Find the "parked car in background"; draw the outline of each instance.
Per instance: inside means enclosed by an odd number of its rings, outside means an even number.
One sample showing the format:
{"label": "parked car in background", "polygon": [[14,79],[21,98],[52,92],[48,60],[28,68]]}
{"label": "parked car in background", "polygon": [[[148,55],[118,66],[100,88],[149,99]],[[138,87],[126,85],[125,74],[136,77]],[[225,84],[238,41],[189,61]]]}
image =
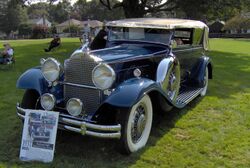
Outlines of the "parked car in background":
{"label": "parked car in background", "polygon": [[17,87],[26,90],[21,104],[17,106],[17,113],[19,117],[23,118],[27,109],[42,109],[46,111],[55,111],[60,112],[59,128],[70,131],[86,135],[103,138],[118,138],[117,146],[120,151],[127,154],[135,152],[146,145],[149,137],[152,124],[153,116],[156,112],[163,111],[170,111],[172,107],[179,108],[183,108],[191,101],[198,96],[205,96],[208,85],[208,79],[212,79],[212,65],[210,59],[206,54],[208,46],[208,27],[203,23],[199,21],[176,19],[143,18],[141,19],[128,19],[108,22],[106,25],[108,32],[107,44],[103,49],[93,50],[88,49],[88,44],[77,50],[62,64],[53,58],[41,59],[41,66],[27,70],[17,81]]}

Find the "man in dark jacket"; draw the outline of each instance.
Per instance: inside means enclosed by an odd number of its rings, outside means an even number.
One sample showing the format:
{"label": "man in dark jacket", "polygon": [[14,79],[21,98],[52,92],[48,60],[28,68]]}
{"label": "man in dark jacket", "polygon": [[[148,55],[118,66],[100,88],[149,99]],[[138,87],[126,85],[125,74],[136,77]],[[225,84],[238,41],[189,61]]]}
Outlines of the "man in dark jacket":
{"label": "man in dark jacket", "polygon": [[50,50],[52,49],[59,46],[61,44],[61,40],[59,36],[58,35],[54,37],[52,41],[51,41],[49,46],[48,49],[44,49],[45,53],[46,52],[52,51]]}
{"label": "man in dark jacket", "polygon": [[102,29],[101,29],[92,42],[90,46],[90,49],[93,50],[102,49],[106,47],[106,43],[107,33],[104,28]]}

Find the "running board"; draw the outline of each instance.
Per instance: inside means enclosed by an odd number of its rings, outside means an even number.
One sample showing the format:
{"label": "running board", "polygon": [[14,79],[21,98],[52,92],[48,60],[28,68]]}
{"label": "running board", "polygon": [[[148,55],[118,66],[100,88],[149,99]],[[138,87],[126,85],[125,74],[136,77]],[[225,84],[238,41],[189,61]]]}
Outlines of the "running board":
{"label": "running board", "polygon": [[180,93],[177,98],[176,102],[176,106],[179,108],[183,108],[185,106],[191,101],[198,96],[199,96],[203,88],[188,88],[184,90],[180,92]]}

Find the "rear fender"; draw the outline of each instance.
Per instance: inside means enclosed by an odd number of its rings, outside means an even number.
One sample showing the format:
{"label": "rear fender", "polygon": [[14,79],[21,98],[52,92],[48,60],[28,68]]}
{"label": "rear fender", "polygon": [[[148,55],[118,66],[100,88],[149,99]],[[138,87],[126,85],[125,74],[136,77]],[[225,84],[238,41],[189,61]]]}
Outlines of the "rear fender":
{"label": "rear fender", "polygon": [[212,63],[210,58],[206,56],[202,56],[200,59],[198,64],[193,71],[195,73],[192,73],[191,79],[193,86],[195,85],[196,87],[200,87],[200,88],[204,87],[204,78],[206,67],[208,67],[209,75],[209,79],[212,79]]}

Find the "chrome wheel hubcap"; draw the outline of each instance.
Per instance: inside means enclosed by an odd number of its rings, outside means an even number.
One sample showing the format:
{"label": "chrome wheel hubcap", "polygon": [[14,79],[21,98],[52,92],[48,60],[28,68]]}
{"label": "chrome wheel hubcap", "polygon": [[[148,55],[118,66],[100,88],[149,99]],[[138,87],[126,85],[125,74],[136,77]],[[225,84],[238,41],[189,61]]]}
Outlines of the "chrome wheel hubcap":
{"label": "chrome wheel hubcap", "polygon": [[138,142],[141,138],[146,125],[145,107],[145,106],[141,104],[141,105],[138,106],[135,112],[133,122],[132,120],[132,124],[131,133],[132,141],[134,144]]}
{"label": "chrome wheel hubcap", "polygon": [[172,72],[169,77],[169,84],[168,91],[168,95],[172,101],[174,99],[176,92],[177,83],[177,79],[174,73],[175,72]]}
{"label": "chrome wheel hubcap", "polygon": [[176,77],[175,74],[172,73],[170,76],[170,81],[169,82],[171,91],[172,90],[174,90],[176,81]]}

